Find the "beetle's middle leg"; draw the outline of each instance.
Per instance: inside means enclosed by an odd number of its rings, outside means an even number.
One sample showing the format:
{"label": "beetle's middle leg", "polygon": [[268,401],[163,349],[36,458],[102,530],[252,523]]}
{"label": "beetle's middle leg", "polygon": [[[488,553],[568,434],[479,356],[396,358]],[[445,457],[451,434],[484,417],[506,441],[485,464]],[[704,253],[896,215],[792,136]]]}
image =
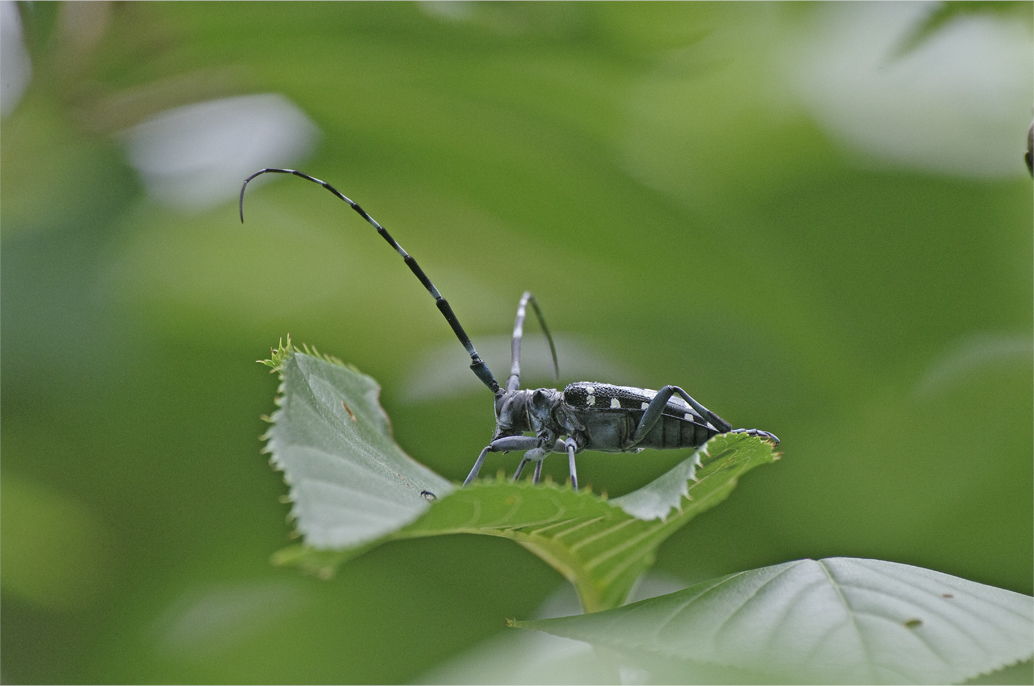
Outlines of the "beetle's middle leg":
{"label": "beetle's middle leg", "polygon": [[[535,474],[531,476],[531,483],[538,483],[542,478],[542,464],[547,455],[530,449],[524,456],[514,473],[514,481],[520,478],[521,474],[529,462],[535,460]],[[571,469],[571,482],[578,491],[578,472],[575,468],[575,453],[578,449],[578,445],[575,440],[570,438],[565,441],[557,441],[553,446],[553,452],[567,452],[569,464]]]}
{"label": "beetle's middle leg", "polygon": [[569,456],[569,471],[573,489],[577,492],[578,490],[578,483],[575,459],[575,455],[578,448],[576,441],[573,438],[569,437],[564,441],[564,445]]}

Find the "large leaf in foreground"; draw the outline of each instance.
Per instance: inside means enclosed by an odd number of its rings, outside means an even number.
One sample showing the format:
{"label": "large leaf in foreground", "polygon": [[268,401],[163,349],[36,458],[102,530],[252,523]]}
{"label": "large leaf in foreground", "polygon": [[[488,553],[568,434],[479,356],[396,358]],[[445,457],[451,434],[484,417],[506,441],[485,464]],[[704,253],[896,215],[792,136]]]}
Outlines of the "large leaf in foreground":
{"label": "large leaf in foreground", "polygon": [[703,675],[714,680],[716,665],[747,671],[734,673],[733,681],[824,683],[955,683],[1032,657],[1034,642],[1034,598],[921,568],[878,560],[832,558],[819,561],[802,560],[725,576],[673,593],[597,614],[512,623],[604,647],[664,673],[667,681],[692,680]]}
{"label": "large leaf in foreground", "polygon": [[292,508],[305,543],[279,551],[274,560],[329,576],[338,563],[388,540],[458,533],[472,533],[511,538],[542,558],[575,584],[587,612],[620,606],[638,576],[653,563],[659,543],[698,514],[721,502],[736,485],[738,477],[751,468],[777,459],[770,444],[740,433],[714,437],[706,446],[654,482],[631,494],[608,501],[586,490],[577,492],[566,486],[500,480],[479,482],[461,490],[406,456],[391,439],[388,421],[377,403],[378,387],[373,380],[335,361],[297,352],[289,347],[280,349],[270,363],[282,374],[283,386],[269,436],[269,448],[291,487]]}

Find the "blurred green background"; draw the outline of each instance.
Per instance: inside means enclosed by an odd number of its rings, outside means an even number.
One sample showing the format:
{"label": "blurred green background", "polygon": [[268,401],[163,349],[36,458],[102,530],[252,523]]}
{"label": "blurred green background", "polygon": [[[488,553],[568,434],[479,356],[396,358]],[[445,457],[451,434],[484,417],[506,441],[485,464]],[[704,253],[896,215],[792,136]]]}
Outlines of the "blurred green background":
{"label": "blurred green background", "polygon": [[[387,226],[434,280],[501,378],[517,299],[532,288],[560,345],[561,384],[584,379],[650,387],[678,384],[734,424],[778,433],[785,458],[748,476],[727,501],[664,544],[656,568],[684,583],[801,557],[860,556],[914,564],[1030,594],[1033,588],[1032,192],[1022,153],[1031,111],[1031,3],[954,17],[909,47],[933,4],[267,3],[5,4],[2,148],[2,678],[9,682],[405,682],[505,629],[505,617],[529,617],[563,581],[551,568],[508,540],[460,536],[387,544],[349,563],[328,583],[269,566],[269,554],[290,542],[284,484],[258,452],[277,381],[255,362],[288,333],[377,377],[401,447],[445,476],[460,481],[493,431],[491,401],[426,293],[370,227],[319,187],[283,177],[249,187],[245,226],[237,220],[236,192],[245,175],[265,166],[294,165],[331,182]],[[578,464],[582,482],[615,496],[647,482],[686,455],[647,452],[637,456],[584,455]],[[528,331],[529,384],[550,385],[540,335]],[[486,474],[517,464],[512,454],[486,464]],[[562,480],[564,459],[546,464]]]}

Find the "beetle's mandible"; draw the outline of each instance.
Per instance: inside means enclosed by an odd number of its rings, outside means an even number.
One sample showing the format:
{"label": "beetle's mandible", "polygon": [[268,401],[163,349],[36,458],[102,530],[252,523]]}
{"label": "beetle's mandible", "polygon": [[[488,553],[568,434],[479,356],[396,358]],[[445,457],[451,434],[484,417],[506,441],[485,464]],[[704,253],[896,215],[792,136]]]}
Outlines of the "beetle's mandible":
{"label": "beetle's mandible", "polygon": [[544,458],[552,452],[567,453],[572,487],[578,490],[575,456],[584,450],[608,452],[638,452],[644,449],[667,449],[697,447],[719,433],[743,433],[765,439],[778,446],[779,440],[773,433],[756,429],[733,428],[729,423],[699,403],[680,387],[668,385],[658,391],[592,382],[575,382],[562,389],[520,389],[520,358],[524,324],[528,305],[532,306],[549,342],[555,371],[557,367],[555,347],[538,305],[530,292],[525,292],[519,302],[511,345],[511,369],[505,385],[501,387],[465,332],[448,303],[416,262],[385,229],[356,203],[325,182],[296,170],[267,167],[248,177],[242,185],[239,204],[242,223],[244,194],[248,183],[258,176],[267,173],[291,174],[320,185],[348,204],[372,226],[395,249],[432,297],[470,357],[472,371],[494,394],[496,426],[492,440],[481,452],[463,485],[468,485],[477,477],[487,454],[493,452],[526,451],[513,477],[517,480],[529,462],[535,462],[533,482],[539,483]]}

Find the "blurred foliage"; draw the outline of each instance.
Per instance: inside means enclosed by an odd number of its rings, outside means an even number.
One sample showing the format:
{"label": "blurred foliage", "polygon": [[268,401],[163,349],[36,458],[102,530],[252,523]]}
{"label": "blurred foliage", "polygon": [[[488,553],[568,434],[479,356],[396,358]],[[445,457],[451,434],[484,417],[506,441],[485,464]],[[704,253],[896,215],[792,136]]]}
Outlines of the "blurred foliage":
{"label": "blurred foliage", "polygon": [[[120,131],[171,106],[244,93],[280,92],[307,113],[323,132],[316,155],[296,165],[335,184],[389,228],[446,295],[474,340],[509,332],[519,295],[533,288],[553,331],[589,341],[634,374],[606,382],[653,387],[675,382],[732,423],[779,434],[786,457],[761,478],[748,474],[731,500],[674,535],[659,551],[658,566],[686,583],[802,557],[857,556],[909,563],[1029,594],[1034,576],[1031,186],[1021,158],[1030,109],[1017,113],[1017,175],[975,180],[877,165],[839,146],[792,98],[772,67],[809,30],[822,5],[710,4],[35,3],[21,8],[33,79],[20,104],[2,121],[0,194],[3,379],[3,680],[18,682],[397,682],[409,680],[503,628],[503,617],[528,617],[562,581],[552,569],[509,541],[473,535],[391,543],[349,562],[330,583],[269,566],[269,555],[287,541],[285,488],[260,455],[261,414],[271,412],[276,380],[254,363],[287,332],[376,376],[399,444],[441,474],[460,480],[492,433],[488,394],[404,401],[420,353],[449,341],[454,353],[439,364],[467,375],[465,355],[419,285],[367,225],[320,189],[283,180],[249,191],[249,224],[239,226],[234,197],[212,210],[186,211],[153,203],[126,157]],[[578,464],[582,481],[617,496],[648,482],[686,455],[587,456]]]}

